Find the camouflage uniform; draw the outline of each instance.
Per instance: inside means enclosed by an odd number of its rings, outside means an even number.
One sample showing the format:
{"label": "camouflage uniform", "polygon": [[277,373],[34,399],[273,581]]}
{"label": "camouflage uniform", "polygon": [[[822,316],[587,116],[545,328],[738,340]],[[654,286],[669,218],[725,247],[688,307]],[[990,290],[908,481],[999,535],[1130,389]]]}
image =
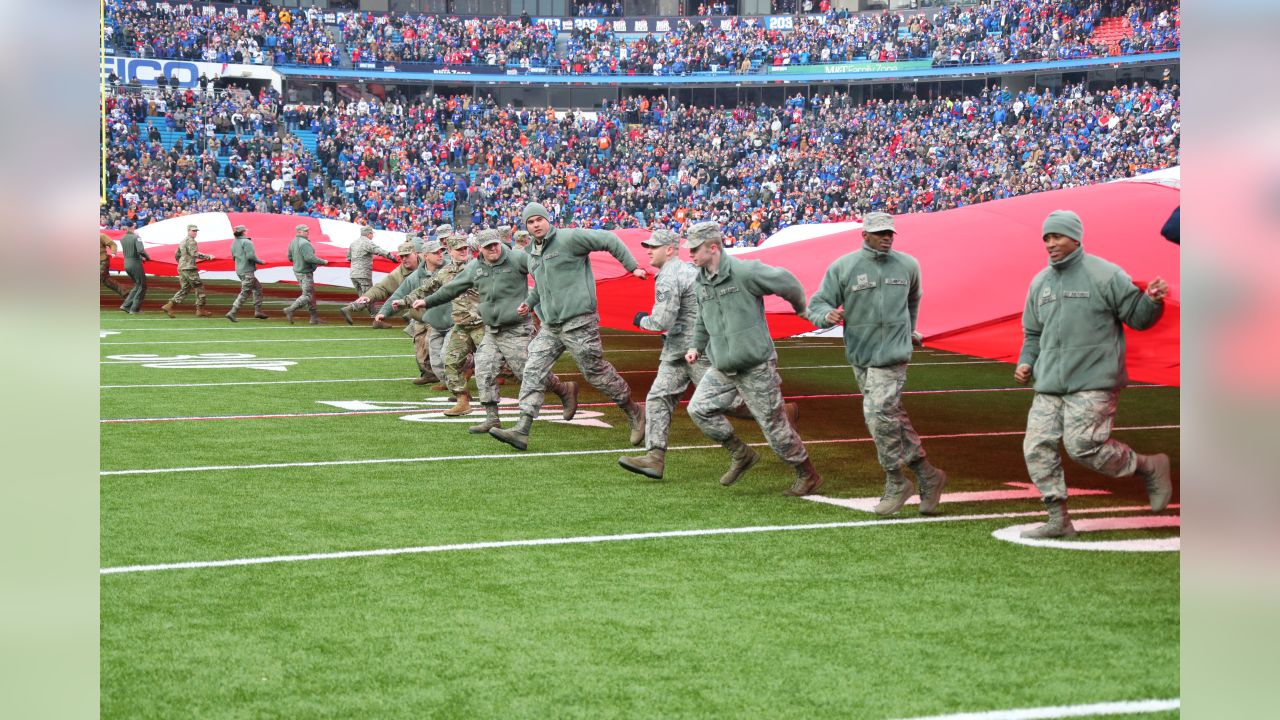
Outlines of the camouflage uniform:
{"label": "camouflage uniform", "polygon": [[585,379],[611,400],[621,406],[629,404],[631,399],[631,389],[614,367],[604,357],[598,316],[593,313],[576,316],[562,323],[544,322],[529,344],[527,359],[521,384],[519,402],[521,413],[537,417],[545,400],[545,390],[551,379],[553,364],[567,349],[581,370]]}
{"label": "camouflage uniform", "polygon": [[117,283],[112,278],[109,271],[109,266],[110,258],[115,252],[115,244],[113,240],[104,233],[100,233],[100,283],[123,298],[125,294]]}
{"label": "camouflage uniform", "polygon": [[723,444],[735,437],[733,427],[723,415],[742,400],[759,424],[770,446],[779,457],[789,464],[798,465],[808,460],[808,454],[803,442],[785,415],[780,376],[777,371],[777,352],[764,362],[739,371],[725,372],[713,367],[708,369],[699,382],[687,409],[694,422],[707,437]]}
{"label": "camouflage uniform", "polygon": [[[672,415],[690,383],[698,385],[711,365],[707,357],[701,357],[693,364],[686,362],[685,353],[692,344],[692,337],[698,314],[696,290],[697,268],[672,256],[662,266],[655,278],[655,302],[651,313],[639,318],[637,324],[640,329],[664,333],[658,370],[646,397],[646,446],[647,450],[666,449]],[[660,230],[654,233],[647,245],[674,244],[678,241],[673,232]]]}
{"label": "camouflage uniform", "polygon": [[[398,262],[398,257],[375,244],[370,240],[373,230],[370,226],[361,227],[360,236],[347,248],[346,259],[350,262],[349,275],[354,287],[357,297],[366,296],[372,287],[372,262],[375,255],[385,258],[394,262]],[[370,304],[368,311],[370,315],[374,314],[373,308]]]}
{"label": "camouflage uniform", "polygon": [[1131,476],[1136,472],[1137,455],[1129,446],[1110,438],[1117,405],[1118,390],[1093,390],[1061,395],[1037,393],[1030,409],[1023,449],[1029,475],[1046,502],[1067,499],[1067,489],[1058,449],[1060,440],[1072,459],[1101,474],[1111,477]]}
{"label": "camouflage uniform", "polygon": [[170,306],[180,304],[193,289],[196,293],[196,304],[197,312],[207,304],[207,297],[197,267],[197,261],[213,259],[213,256],[199,252],[196,240],[189,236],[183,238],[178,248],[176,255],[180,284],[180,288],[172,297],[169,302]]}
{"label": "camouflage uniform", "polygon": [[[496,381],[505,363],[516,377],[522,380],[533,330],[532,318],[518,316],[518,307],[526,299],[529,256],[523,252],[503,249],[498,260],[492,263],[480,257],[462,269],[454,280],[426,298],[429,309],[469,292],[477,292],[481,302],[476,308],[483,318],[486,331],[475,354],[476,382],[482,404],[497,403],[500,398]],[[477,242],[481,247],[502,241],[500,229],[480,231]],[[564,397],[566,390],[563,382],[553,373],[548,376],[548,389]]]}
{"label": "camouflage uniform", "polygon": [[121,239],[121,246],[125,271],[135,284],[126,297],[121,308],[132,313],[138,312],[145,298],[147,285],[143,262],[151,260],[141,241],[133,231],[129,230]]}
{"label": "camouflage uniform", "polygon": [[244,230],[243,226],[237,226],[236,230],[242,233],[233,240],[231,252],[236,264],[236,273],[241,282],[241,288],[239,293],[232,303],[229,315],[234,316],[245,301],[251,297],[255,315],[262,315],[263,294],[261,285],[256,276],[256,267],[263,262],[256,255],[256,249],[251,239],[243,234]]}
{"label": "camouflage uniform", "polygon": [[[467,391],[467,379],[463,374],[465,366],[484,338],[484,325],[477,308],[480,301],[479,294],[472,288],[452,301],[452,318],[454,325],[445,338],[443,353],[443,368],[446,384],[450,392],[456,394]],[[465,269],[466,265],[452,264],[441,268],[426,282],[404,297],[405,304],[412,305],[417,299],[424,299],[456,277]],[[460,244],[466,245],[465,239],[455,235],[450,238],[450,248],[456,248]]]}
{"label": "camouflage uniform", "polygon": [[[776,353],[763,310],[763,296],[773,294],[788,301],[797,314],[803,314],[807,305],[802,284],[787,270],[755,261],[737,259],[721,252],[716,273],[710,273],[707,265],[700,268],[696,282],[699,311],[689,347],[708,357],[712,367],[704,374],[687,407],[692,420],[706,436],[721,443],[730,453],[734,463],[720,482],[725,485],[735,483],[739,475],[755,462],[755,453],[738,439],[724,415],[738,402],[738,394],[762,429],[770,446],[779,457],[795,468],[797,480],[785,494],[806,496],[823,483],[811,464],[806,448],[785,413]],[[723,236],[716,222],[701,222],[690,228],[685,245],[691,251],[707,243],[719,244]]]}
{"label": "camouflage uniform", "polygon": [[315,268],[321,265],[328,265],[327,261],[316,256],[311,243],[306,235],[300,233],[304,230],[308,230],[308,226],[299,224],[295,229],[298,233],[288,247],[287,255],[292,264],[294,274],[298,281],[301,295],[285,309],[286,314],[306,307],[315,323],[318,319],[318,315],[314,291],[313,277]]}

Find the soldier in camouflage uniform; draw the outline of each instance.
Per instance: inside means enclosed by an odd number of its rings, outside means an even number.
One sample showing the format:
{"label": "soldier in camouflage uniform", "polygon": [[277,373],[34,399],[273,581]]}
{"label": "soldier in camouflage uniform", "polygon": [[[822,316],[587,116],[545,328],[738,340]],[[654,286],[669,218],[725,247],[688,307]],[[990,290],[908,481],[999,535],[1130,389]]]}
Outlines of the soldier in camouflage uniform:
{"label": "soldier in camouflage uniform", "polygon": [[301,293],[300,297],[284,309],[284,313],[291,325],[294,321],[294,313],[305,306],[309,310],[311,325],[324,324],[319,316],[314,295],[314,272],[316,267],[328,264],[328,261],[315,255],[313,247],[309,239],[309,227],[303,223],[295,227],[296,235],[288,248],[287,255],[292,264],[292,269],[298,281]]}
{"label": "soldier in camouflage uniform", "polygon": [[595,282],[590,263],[590,252],[607,251],[638,279],[648,276],[616,234],[601,230],[577,229],[559,230],[550,225],[548,211],[539,203],[528,203],[522,214],[522,220],[533,239],[530,251],[529,270],[535,281],[523,304],[516,308],[520,316],[527,316],[535,307],[543,322],[530,344],[520,391],[520,418],[512,430],[493,428],[488,432],[491,436],[520,450],[527,449],[528,435],[545,399],[545,390],[553,364],[565,350],[569,351],[587,380],[619,406],[629,419],[631,444],[638,445],[644,441],[645,419],[643,406],[633,402],[630,388],[611,364],[604,359],[597,309]]}
{"label": "soldier in camouflage uniform", "polygon": [[423,248],[421,239],[416,236],[409,236],[398,248],[400,263],[393,271],[373,285],[367,292],[359,297],[349,306],[352,310],[361,309],[367,305],[371,307],[376,303],[380,307],[387,310],[387,315],[376,313],[371,327],[378,329],[390,328],[391,325],[385,322],[385,317],[391,314],[388,299],[399,289],[406,278],[418,269],[421,258],[419,254]]}
{"label": "soldier in camouflage uniform", "polygon": [[693,365],[705,353],[713,366],[707,370],[689,402],[688,412],[701,431],[724,446],[731,454],[731,466],[719,481],[725,486],[733,485],[758,459],[757,453],[739,439],[724,416],[741,395],[775,453],[795,469],[796,479],[785,494],[793,496],[811,495],[824,481],[814,468],[804,445],[785,413],[776,353],[764,315],[763,296],[771,294],[787,299],[798,315],[806,310],[804,288],[790,271],[754,261],[737,259],[722,252],[722,232],[716,222],[701,222],[690,227],[685,243],[699,269],[697,281],[699,312],[686,360]]}
{"label": "soldier in camouflage uniform", "polygon": [[[421,375],[412,382],[416,385],[424,385],[445,377],[443,363],[443,337],[453,324],[446,307],[441,317],[411,309],[407,313],[409,320],[404,332],[413,340],[416,359]],[[421,247],[421,252],[416,252],[411,242],[407,241],[400,246],[401,266],[397,271],[408,266],[412,271],[399,280],[398,285],[378,310],[375,319],[380,320],[390,314],[399,312],[406,307],[405,297],[430,279],[433,274],[445,265],[442,242],[433,239]],[[442,385],[432,389],[442,390],[446,388]]]}
{"label": "soldier in camouflage uniform", "polygon": [[[400,261],[395,255],[373,243],[374,228],[367,225],[361,227],[358,238],[348,247],[346,258],[350,264],[349,275],[357,295],[357,300],[339,309],[340,313],[348,325],[352,325],[351,312],[372,287],[372,262],[375,255],[396,262]],[[365,302],[360,305],[367,309],[371,317],[374,313],[371,303]]]}
{"label": "soldier in camouflage uniform", "polygon": [[125,294],[120,287],[111,276],[109,266],[110,258],[116,254],[116,248],[115,243],[109,236],[104,233],[100,232],[100,281],[102,285],[123,298]]}
{"label": "soldier in camouflage uniform", "polygon": [[121,309],[130,314],[138,314],[145,298],[147,285],[143,262],[151,259],[147,253],[143,244],[138,236],[134,231],[133,223],[128,223],[123,226],[126,231],[120,241],[125,273],[133,280],[134,286],[127,295]]}
{"label": "soldier in camouflage uniform", "polygon": [[[659,366],[646,398],[646,455],[620,458],[619,463],[622,468],[656,479],[664,477],[665,455],[672,414],[690,383],[697,385],[711,365],[707,357],[703,356],[691,364],[685,360],[685,353],[690,346],[698,312],[698,305],[695,288],[698,269],[679,258],[678,237],[674,232],[663,229],[654,232],[651,237],[641,243],[648,251],[651,265],[659,269],[655,282],[655,304],[650,314],[640,310],[634,317],[633,324],[643,330],[664,333]],[[753,417],[739,398],[736,408],[727,413],[736,417]],[[785,406],[792,423],[798,408],[792,402]]]}
{"label": "soldier in camouflage uniform", "polygon": [[895,233],[892,215],[877,212],[866,215],[862,231],[863,247],[836,260],[825,274],[821,287],[810,300],[808,319],[822,329],[842,323],[846,355],[863,396],[863,416],[875,443],[879,463],[886,474],[884,494],[873,511],[882,516],[897,513],[915,491],[911,481],[903,474],[903,466],[911,468],[920,486],[920,514],[934,514],[947,479],[946,473],[931,465],[901,401],[909,361],[918,335],[915,331],[921,294],[919,263],[911,256],[892,249]]}
{"label": "soldier in camouflage uniform", "polygon": [[236,265],[236,273],[241,282],[241,288],[226,317],[233,322],[237,322],[237,312],[244,302],[252,296],[255,318],[260,319],[269,318],[262,310],[263,294],[261,285],[256,276],[256,266],[264,262],[256,256],[256,249],[251,238],[246,236],[247,228],[238,224],[233,230],[234,239],[230,250]]}
{"label": "soldier in camouflage uniform", "polygon": [[1068,493],[1058,451],[1059,441],[1073,460],[1112,478],[1136,475],[1143,480],[1153,513],[1165,510],[1172,495],[1171,468],[1167,454],[1141,455],[1110,437],[1119,390],[1126,385],[1124,324],[1140,331],[1154,326],[1162,314],[1169,286],[1159,277],[1153,278],[1143,292],[1119,266],[1085,253],[1082,247],[1083,225],[1074,212],[1060,210],[1050,213],[1042,225],[1042,237],[1051,264],[1033,279],[1023,312],[1024,341],[1014,376],[1016,383],[1025,384],[1034,378],[1035,395],[1029,415],[1023,450],[1030,477],[1041,492],[1049,517],[1046,524],[1022,533],[1023,537],[1046,538],[1076,535],[1066,510]]}
{"label": "soldier in camouflage uniform", "polygon": [[[481,257],[468,264],[461,273],[434,293],[414,303],[414,307],[433,308],[473,290],[479,294],[480,302],[477,308],[484,321],[486,331],[476,354],[476,379],[480,400],[485,410],[485,421],[468,429],[470,433],[481,434],[502,426],[499,419],[497,378],[504,361],[513,370],[515,377],[522,379],[533,331],[531,318],[519,314],[518,309],[527,296],[529,256],[521,251],[508,249],[504,244],[499,230],[483,230],[478,235]],[[575,415],[577,403],[577,384],[572,382],[563,382],[552,372],[548,377],[547,388],[559,395],[563,404],[562,417],[567,421]]]}
{"label": "soldier in camouflage uniform", "polygon": [[[453,327],[445,341],[443,362],[446,385],[456,399],[456,405],[444,412],[446,416],[460,416],[469,412],[471,396],[467,386],[468,379],[464,374],[464,367],[484,338],[485,328],[478,309],[480,295],[473,287],[456,295],[452,301],[452,313]],[[471,261],[471,248],[466,236],[457,234],[447,237],[452,263],[436,272],[427,281],[404,297],[402,302],[409,307],[433,293],[460,275]]]}
{"label": "soldier in camouflage uniform", "polygon": [[193,289],[196,293],[195,314],[200,317],[207,317],[213,314],[205,309],[207,298],[197,267],[197,262],[211,260],[213,256],[199,252],[196,240],[198,225],[188,224],[186,230],[186,237],[181,241],[176,254],[177,265],[179,273],[180,287],[173,297],[162,308],[170,318],[176,317],[173,311],[174,306],[181,303]]}

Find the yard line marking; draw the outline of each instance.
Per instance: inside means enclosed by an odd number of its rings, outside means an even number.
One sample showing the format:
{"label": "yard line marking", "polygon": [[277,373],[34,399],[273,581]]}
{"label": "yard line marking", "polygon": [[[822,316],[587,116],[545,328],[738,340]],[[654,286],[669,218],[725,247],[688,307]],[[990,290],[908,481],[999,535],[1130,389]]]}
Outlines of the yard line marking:
{"label": "yard line marking", "polygon": [[[240,414],[234,415],[146,417],[100,419],[100,424],[123,423],[222,420],[327,417],[350,415],[413,413],[420,411],[416,408],[401,408],[361,411],[350,411]],[[158,387],[195,387],[225,385],[286,384],[391,381],[412,381],[414,377],[358,380],[323,380],[269,381],[226,383],[208,383],[185,385],[147,385],[101,386],[105,388]],[[951,389],[904,391],[903,395],[923,395],[998,392],[1031,392],[1034,388],[1026,387],[1008,388],[962,389]],[[862,398],[862,393],[830,393],[809,395],[783,395],[785,400]],[[615,405],[610,402],[580,403],[578,407],[605,407]],[[1139,388],[1166,387],[1157,385],[1133,386]],[[682,399],[678,404],[687,405],[689,401]],[[561,405],[545,405],[553,409]]]}
{"label": "yard line marking", "polygon": [[380,337],[343,338],[309,338],[287,339],[254,339],[250,338],[226,340],[222,339],[216,340],[203,339],[184,341],[140,341],[102,342],[99,346],[149,345],[202,344],[272,343],[332,342],[363,342],[397,340],[409,341],[407,337],[394,337],[382,336]]}
{"label": "yard line marking", "polygon": [[339,379],[296,380],[288,381],[249,381],[227,382],[192,383],[152,384],[106,385],[100,386],[100,389],[172,388],[260,385],[331,383],[371,382],[402,381],[411,381],[417,377],[400,377],[398,378],[361,378]]}
{"label": "yard line marking", "polygon": [[[634,447],[622,448],[544,452],[536,453],[515,451],[511,452],[440,456],[292,462],[162,468],[150,468],[100,471],[100,476],[136,475],[203,472],[232,470],[273,469],[300,467],[317,467],[457,461],[492,460],[517,460],[521,459],[609,454],[634,454]],[[967,438],[1020,436],[1025,434],[1023,430],[1003,431],[925,435],[920,439],[963,439]],[[870,437],[804,441],[806,445],[864,443],[873,442]],[[1153,425],[1143,426],[1115,427],[1112,431],[1135,431],[1177,429],[1181,425]],[[719,449],[720,444],[706,444],[668,447],[668,451]],[[759,447],[767,447],[767,442],[747,443]]]}
{"label": "yard line marking", "polygon": [[[972,521],[1044,516],[1044,510],[950,516],[926,516],[820,523],[683,530],[535,539],[479,542],[441,545],[242,558],[236,559],[106,567],[100,569],[100,575],[186,569],[195,569],[321,560],[431,553],[502,548],[581,544],[643,540],[811,530]],[[1143,505],[1104,508],[1088,508],[1071,511],[1074,515],[1104,513],[1132,512],[1149,509]]]}
{"label": "yard line marking", "polygon": [[[292,360],[292,361],[311,360],[342,360],[388,358],[413,358],[414,354],[392,354],[388,355],[335,356],[274,357],[268,358],[261,357],[253,358],[257,361]],[[139,364],[147,361],[139,360],[106,360],[99,363],[102,364]]]}
{"label": "yard line marking", "polygon": [[[370,359],[383,358],[412,358],[414,354],[385,354],[383,355],[336,356],[265,357],[256,357],[256,361],[268,361],[285,360],[289,361],[328,360]],[[910,367],[920,367],[942,365],[999,364],[1009,364],[1001,361],[980,360],[978,361],[955,361],[912,363]],[[825,369],[850,368],[851,366],[846,363],[833,365],[793,366],[779,367],[779,370],[806,369]],[[98,364],[139,364],[142,360],[103,360]],[[618,371],[622,374],[633,374],[656,373],[656,368],[651,369]],[[581,375],[581,373],[556,373],[570,375]],[[646,352],[658,353],[656,349],[641,351]],[[614,351],[618,352],[631,352],[629,351]]]}
{"label": "yard line marking", "polygon": [[1170,699],[1154,699],[1131,701],[1119,701],[1088,704],[971,712],[910,718],[909,720],[1041,720],[1061,718],[1164,712],[1180,708],[1180,697]]}

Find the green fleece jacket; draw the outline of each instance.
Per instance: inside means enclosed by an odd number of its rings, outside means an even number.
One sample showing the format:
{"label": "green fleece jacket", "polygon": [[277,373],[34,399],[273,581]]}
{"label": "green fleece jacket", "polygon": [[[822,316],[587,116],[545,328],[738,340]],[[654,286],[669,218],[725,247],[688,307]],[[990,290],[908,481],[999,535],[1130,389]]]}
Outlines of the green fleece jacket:
{"label": "green fleece jacket", "polygon": [[149,261],[150,259],[141,240],[134,232],[130,231],[123,236],[120,241],[122,250],[124,266],[128,269],[129,268],[141,269],[143,261]]}
{"label": "green fleece jacket", "polygon": [[482,257],[470,261],[459,275],[426,298],[428,309],[448,303],[472,288],[479,292],[480,302],[477,309],[486,326],[503,327],[525,323],[527,318],[518,315],[517,308],[526,300],[528,289],[529,256],[525,252],[503,246],[499,259],[492,264]]}
{"label": "green fleece jacket", "polygon": [[821,329],[833,326],[825,317],[834,309],[844,307],[843,337],[848,361],[858,367],[886,367],[910,361],[913,349],[911,337],[916,325],[921,294],[919,264],[913,257],[897,251],[881,252],[864,245],[863,248],[837,259],[829,268],[818,291],[810,300],[807,318]]}
{"label": "green fleece jacket", "polygon": [[328,264],[328,261],[315,255],[313,247],[309,240],[299,235],[294,238],[288,247],[287,255],[292,264],[292,268],[295,273],[313,273],[316,267]]}
{"label": "green fleece jacket", "polygon": [[529,245],[530,259],[529,270],[534,278],[535,286],[529,289],[525,301],[531,307],[538,307],[538,313],[545,323],[558,324],[583,314],[597,312],[596,287],[589,256],[592,251],[607,251],[618,259],[628,272],[633,272],[639,264],[616,234],[608,231],[572,228],[560,230],[552,228],[541,242],[535,241]]}
{"label": "green fleece jacket", "polygon": [[775,294],[790,302],[797,314],[804,314],[806,304],[804,288],[795,276],[786,269],[767,265],[759,261],[737,259],[729,255],[722,255],[716,275],[708,275],[706,268],[699,269],[697,281],[699,312],[693,335],[693,348],[707,355],[712,365],[723,372],[735,372],[761,364],[775,355],[775,349],[765,317],[763,296]]}
{"label": "green fleece jacket", "polygon": [[[395,300],[403,300],[416,290],[429,282],[434,275],[433,271],[429,270],[425,262],[420,262],[417,269],[405,275],[398,286],[389,296],[377,313],[389,317],[397,313],[390,305]],[[450,306],[446,305],[425,312],[416,310],[408,309],[407,314],[412,318],[441,331],[446,331],[453,326]],[[400,266],[396,271],[402,271],[404,266]],[[440,269],[450,266],[444,265]]]}
{"label": "green fleece jacket", "polygon": [[256,255],[256,249],[250,237],[243,236],[234,238],[231,247],[231,254],[235,261],[235,270],[238,275],[251,275],[255,273],[257,265],[264,263]]}
{"label": "green fleece jacket", "polygon": [[1018,363],[1032,366],[1037,393],[1066,394],[1089,390],[1115,390],[1127,385],[1123,323],[1139,331],[1156,325],[1164,310],[1163,301],[1154,301],[1135,285],[1123,269],[1108,261],[1086,254],[1082,247],[1038,273],[1031,284],[1023,314],[1024,341]]}

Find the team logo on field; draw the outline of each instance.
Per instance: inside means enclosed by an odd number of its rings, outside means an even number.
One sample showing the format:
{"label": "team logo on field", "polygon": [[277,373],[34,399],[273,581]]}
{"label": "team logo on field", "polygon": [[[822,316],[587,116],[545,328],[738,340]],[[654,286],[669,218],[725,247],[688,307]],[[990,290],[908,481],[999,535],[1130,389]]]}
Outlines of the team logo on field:
{"label": "team logo on field", "polygon": [[[438,410],[452,407],[455,402],[445,397],[428,399],[424,401],[316,401],[321,404],[352,412],[371,411],[404,411],[409,414],[401,416],[401,420],[414,422],[474,424],[485,415],[482,408],[477,408],[467,415],[456,417],[448,417],[439,412],[424,412],[430,410]],[[560,409],[543,409],[535,420],[585,427],[612,428],[610,424],[604,421],[602,412],[583,409],[577,411],[573,420],[565,421],[561,418]],[[514,422],[520,415],[518,403],[514,398],[502,398],[499,402],[499,416],[506,422]]]}
{"label": "team logo on field", "polygon": [[127,363],[137,363],[143,367],[162,369],[251,369],[283,372],[296,363],[290,360],[262,359],[253,354],[239,353],[205,353],[193,355],[162,356],[150,354],[133,354],[108,356],[109,360]]}

